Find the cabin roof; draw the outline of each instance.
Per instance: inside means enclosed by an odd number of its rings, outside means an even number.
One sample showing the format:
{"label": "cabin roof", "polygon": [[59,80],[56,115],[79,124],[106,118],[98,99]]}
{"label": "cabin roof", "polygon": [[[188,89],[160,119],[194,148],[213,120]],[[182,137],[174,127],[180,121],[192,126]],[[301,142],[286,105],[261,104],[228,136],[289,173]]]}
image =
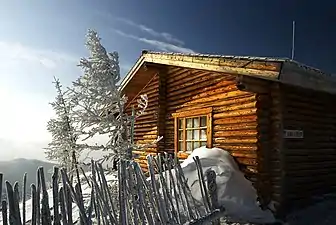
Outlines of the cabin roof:
{"label": "cabin roof", "polygon": [[162,52],[158,52],[143,50],[141,55],[122,81],[120,87],[122,91],[141,67],[146,63],[189,68],[194,69],[208,70],[218,72],[222,72],[243,75],[258,77],[259,78],[303,87],[305,88],[318,90],[336,94],[336,77],[324,72],[316,68],[304,64],[288,58],[268,57],[244,56],[216,55],[207,54],[185,53]]}

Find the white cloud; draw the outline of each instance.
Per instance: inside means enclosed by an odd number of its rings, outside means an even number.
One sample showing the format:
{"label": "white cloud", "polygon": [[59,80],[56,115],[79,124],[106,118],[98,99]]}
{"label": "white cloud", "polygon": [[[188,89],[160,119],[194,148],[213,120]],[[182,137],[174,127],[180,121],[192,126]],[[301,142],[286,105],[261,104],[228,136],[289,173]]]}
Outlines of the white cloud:
{"label": "white cloud", "polygon": [[143,24],[140,24],[133,21],[125,18],[115,17],[113,15],[99,11],[97,11],[96,14],[102,17],[109,21],[116,21],[130,26],[138,29],[156,38],[154,39],[141,37],[128,33],[126,33],[120,30],[113,28],[114,31],[120,35],[129,38],[151,45],[160,50],[165,51],[169,51],[187,53],[195,53],[195,51],[189,48],[184,47],[185,43],[173,35],[167,32],[160,32],[153,29]]}
{"label": "white cloud", "polygon": [[176,38],[171,34],[164,32],[159,32],[142,24],[138,24],[130,20],[123,18],[117,18],[117,20],[134,27],[136,27],[142,31],[146,32],[151,35],[158,38],[162,38],[168,42],[173,43],[175,43],[179,45],[184,45],[184,43],[183,41]]}
{"label": "white cloud", "polygon": [[138,41],[151,45],[163,51],[169,51],[187,53],[196,53],[191,49],[179,46],[169,43],[151,39],[140,37],[130,34],[125,33],[119,30],[115,29],[114,31],[120,35],[129,38],[131,38]]}
{"label": "white cloud", "polygon": [[46,130],[47,121],[54,115],[52,108],[47,104],[50,100],[44,97],[35,95],[28,93],[18,93],[1,86],[0,87],[0,102],[1,106],[0,115],[0,122],[1,126],[0,133],[0,138],[1,138],[18,142],[23,142],[38,143],[48,141],[50,138],[50,134]]}
{"label": "white cloud", "polygon": [[23,45],[17,42],[10,42],[0,41],[0,61],[10,61],[18,63],[20,61],[27,61],[31,63],[38,63],[45,67],[49,69],[53,69],[64,62],[71,62],[75,63],[79,61],[79,57],[76,57],[72,55],[65,53],[58,52],[50,50],[38,49]]}

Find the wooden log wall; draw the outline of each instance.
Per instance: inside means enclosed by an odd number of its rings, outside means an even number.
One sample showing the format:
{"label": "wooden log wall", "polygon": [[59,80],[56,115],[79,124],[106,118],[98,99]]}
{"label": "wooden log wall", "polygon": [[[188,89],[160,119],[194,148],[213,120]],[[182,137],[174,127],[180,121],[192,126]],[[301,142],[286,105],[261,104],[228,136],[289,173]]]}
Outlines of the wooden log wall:
{"label": "wooden log wall", "polygon": [[275,203],[276,213],[279,218],[284,218],[285,214],[286,203],[284,197],[286,192],[285,175],[284,171],[283,146],[283,110],[283,106],[282,95],[279,83],[270,83],[270,93],[269,98],[271,98],[270,116],[271,124],[270,138],[271,142],[270,143],[271,145],[269,149],[269,166],[269,180],[272,191],[271,194],[271,199]]}
{"label": "wooden log wall", "polygon": [[[128,104],[126,108],[126,113],[131,116],[132,110],[132,105],[137,112],[139,110],[137,101],[142,94],[147,94],[148,98],[148,106],[144,114],[137,118],[135,122],[134,133],[134,142],[137,144],[148,144],[152,142],[157,139],[158,133],[158,122],[159,100],[159,75],[155,74],[137,96],[134,97]],[[133,151],[134,154],[139,155],[135,159],[140,165],[145,172],[147,169],[147,162],[146,157],[148,154],[157,155],[157,146],[152,147],[148,148],[144,151]]]}
{"label": "wooden log wall", "polygon": [[167,73],[166,85],[167,91],[167,109],[165,140],[165,149],[174,153],[174,120],[171,114],[200,108],[213,107],[213,129],[212,139],[213,147],[218,147],[227,150],[233,155],[248,178],[256,183],[258,171],[262,170],[266,173],[259,162],[261,160],[267,160],[259,149],[268,147],[269,118],[270,114],[264,109],[268,109],[268,105],[263,105],[266,103],[270,104],[270,98],[266,98],[268,93],[264,84],[257,85],[253,83],[250,88],[263,94],[258,94],[248,91],[244,91],[238,90],[236,83],[237,76],[221,74],[207,71],[193,70],[189,70],[181,68],[170,68]]}
{"label": "wooden log wall", "polygon": [[281,157],[280,156],[282,132],[279,113],[281,113],[280,106],[277,99],[279,98],[272,89],[273,86],[277,87],[277,83],[256,78],[244,76],[239,79],[245,90],[255,93],[256,121],[256,132],[257,130],[256,143],[257,147],[256,154],[256,167],[253,175],[256,177],[255,186],[258,192],[259,200],[261,204],[261,207],[266,208],[272,200],[275,204],[276,210],[280,209],[282,203],[281,199],[282,189]]}
{"label": "wooden log wall", "polygon": [[[158,117],[158,122],[157,120],[158,125],[158,129],[157,133],[159,137],[160,136],[164,137],[165,135],[165,131],[166,105],[167,101],[166,98],[167,94],[166,81],[166,71],[164,68],[160,68],[158,74],[159,78],[158,76],[159,82],[158,80],[159,86],[159,96]],[[158,145],[158,151],[161,152],[165,152],[165,138],[162,139],[162,140],[158,142],[157,147]]]}
{"label": "wooden log wall", "polygon": [[[131,102],[127,109],[127,113],[131,114],[131,106],[137,107],[136,100],[140,94],[147,94],[149,98],[149,105],[145,114],[138,118],[135,124],[135,142],[139,144],[149,143],[156,139],[159,134],[165,137],[158,145],[141,152],[136,152],[140,156],[136,159],[143,169],[147,170],[146,155],[151,154],[155,155],[159,152],[165,152],[174,153],[174,120],[171,114],[212,107],[212,147],[220,147],[230,152],[236,160],[247,178],[251,180],[256,188],[263,204],[267,205],[271,199],[281,203],[282,185],[282,164],[280,151],[282,144],[279,138],[282,133],[281,122],[281,112],[280,99],[278,95],[279,91],[270,91],[272,87],[271,82],[249,77],[238,77],[245,88],[244,92],[237,84],[237,75],[222,74],[206,71],[185,69],[187,68],[169,67],[165,70],[159,69],[157,73]],[[181,157],[186,158],[187,154]]]}
{"label": "wooden log wall", "polygon": [[336,191],[336,110],[335,103],[336,97],[330,94],[291,87],[289,86],[283,86],[281,90],[283,97],[283,123],[284,129],[295,130],[302,130],[304,133],[304,139],[284,139],[284,151],[286,187],[287,204],[295,208],[305,205],[314,201],[313,196],[318,196]]}

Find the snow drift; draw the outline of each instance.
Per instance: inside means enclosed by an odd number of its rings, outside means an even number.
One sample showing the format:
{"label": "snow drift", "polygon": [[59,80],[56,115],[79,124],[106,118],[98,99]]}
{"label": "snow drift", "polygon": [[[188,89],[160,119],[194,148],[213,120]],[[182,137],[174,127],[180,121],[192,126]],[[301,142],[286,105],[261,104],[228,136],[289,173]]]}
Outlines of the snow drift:
{"label": "snow drift", "polygon": [[232,222],[270,223],[276,222],[273,213],[269,210],[261,210],[257,201],[257,193],[251,182],[246,179],[233,158],[228,151],[218,148],[210,148],[202,147],[194,150],[189,156],[181,165],[184,175],[191,190],[193,198],[198,202],[203,202],[198,179],[197,169],[193,157],[197,156],[199,157],[204,174],[211,169],[216,172],[216,179],[218,195],[218,204],[225,207],[225,216],[228,216]]}

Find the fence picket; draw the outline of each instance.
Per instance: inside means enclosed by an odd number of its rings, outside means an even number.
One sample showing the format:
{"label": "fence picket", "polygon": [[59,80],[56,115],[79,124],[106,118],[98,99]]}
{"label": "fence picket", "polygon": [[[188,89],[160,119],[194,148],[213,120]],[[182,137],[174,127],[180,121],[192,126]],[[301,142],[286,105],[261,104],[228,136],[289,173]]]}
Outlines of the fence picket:
{"label": "fence picket", "polygon": [[[205,215],[193,198],[182,169],[177,159],[165,154],[157,157],[147,156],[149,175],[148,179],[141,170],[139,164],[133,161],[119,160],[118,173],[118,180],[114,183],[109,184],[101,164],[91,161],[91,176],[85,175],[83,168],[76,168],[77,183],[72,182],[66,170],[54,167],[52,177],[52,189],[48,193],[43,167],[38,168],[36,177],[37,185],[31,183],[31,212],[27,212],[26,197],[26,187],[27,173],[23,178],[22,216],[19,209],[20,202],[18,181],[12,186],[7,180],[5,183],[7,191],[7,201],[2,200],[2,225],[20,225],[28,222],[33,225],[62,225],[71,225],[77,222],[82,225],[89,225],[96,224],[100,225],[117,224],[123,225],[132,224],[138,225],[171,224],[203,224],[214,219],[214,224],[218,225],[218,215],[223,211],[218,209],[217,199],[216,178],[214,171],[205,173],[206,183],[199,159],[195,158],[200,188],[202,192],[204,204],[207,210]],[[91,196],[86,199],[84,195],[86,188],[90,188]],[[79,216],[74,217],[73,202],[76,204]],[[0,187],[2,187],[3,174],[0,174]],[[51,202],[49,203],[49,194],[52,194]],[[80,171],[84,179],[80,180]],[[49,206],[52,202],[53,207]]]}

